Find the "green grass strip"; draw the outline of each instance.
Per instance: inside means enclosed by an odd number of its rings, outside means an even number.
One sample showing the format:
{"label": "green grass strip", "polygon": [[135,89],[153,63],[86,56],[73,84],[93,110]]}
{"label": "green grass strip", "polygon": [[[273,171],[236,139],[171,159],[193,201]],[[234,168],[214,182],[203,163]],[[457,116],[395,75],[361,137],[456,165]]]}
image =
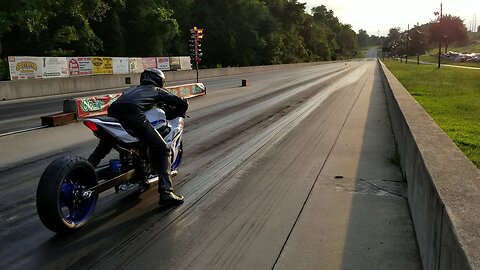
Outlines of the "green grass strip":
{"label": "green grass strip", "polygon": [[389,61],[385,60],[384,62],[388,68],[397,78],[417,101],[465,154],[479,169],[480,167],[480,70],[471,70],[449,67],[442,67],[438,70],[436,66],[430,65],[418,65],[414,63],[407,64],[396,61]]}

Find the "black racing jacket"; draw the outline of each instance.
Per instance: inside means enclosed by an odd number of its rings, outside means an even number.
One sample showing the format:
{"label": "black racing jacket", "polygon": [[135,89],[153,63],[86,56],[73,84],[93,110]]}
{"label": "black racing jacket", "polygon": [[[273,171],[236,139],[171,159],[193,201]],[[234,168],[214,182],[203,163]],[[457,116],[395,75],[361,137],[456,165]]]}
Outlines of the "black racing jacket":
{"label": "black racing jacket", "polygon": [[125,104],[134,105],[138,107],[143,111],[147,111],[159,103],[164,103],[170,105],[172,105],[185,110],[185,112],[188,108],[188,103],[181,98],[171,93],[164,89],[156,87],[152,85],[140,85],[131,87],[124,91],[122,95],[112,104]]}

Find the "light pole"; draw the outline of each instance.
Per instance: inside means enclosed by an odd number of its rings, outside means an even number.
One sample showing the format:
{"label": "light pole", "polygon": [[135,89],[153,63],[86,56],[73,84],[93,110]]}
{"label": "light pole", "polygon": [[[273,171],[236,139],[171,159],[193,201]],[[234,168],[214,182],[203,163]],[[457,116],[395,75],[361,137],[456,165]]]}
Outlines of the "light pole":
{"label": "light pole", "polygon": [[[401,43],[399,44],[401,48],[402,47],[405,51],[407,51],[408,43],[408,41],[406,41],[403,39],[404,33],[401,33],[400,36],[399,40]],[[400,52],[400,61],[402,64],[403,60],[403,56]],[[407,54],[406,52],[405,55]]]}
{"label": "light pole", "polygon": [[408,43],[410,38],[409,35],[410,27],[409,29],[409,25],[408,23],[407,32],[406,47],[406,62],[404,63],[408,64],[408,60],[409,46],[408,47],[409,43]]}
{"label": "light pole", "polygon": [[438,15],[440,15],[439,20],[439,31],[438,36],[439,34],[439,42],[438,59],[438,68],[440,68],[441,62],[441,40],[442,36],[441,34],[442,28],[441,30],[442,23],[441,25],[442,19],[442,3],[440,3],[440,13],[436,12],[433,14]]}
{"label": "light pole", "polygon": [[417,21],[417,25],[415,27],[415,31],[414,33],[416,45],[416,51],[417,61],[417,65],[419,65],[420,48],[420,44],[424,45],[423,44],[423,40],[421,40],[421,38],[425,32],[421,32],[419,27],[419,23]]}
{"label": "light pole", "polygon": [[417,21],[417,25],[415,29],[416,37],[416,49],[417,61],[417,65],[419,65],[419,45],[420,31],[418,30],[419,26],[419,24]]}
{"label": "light pole", "polygon": [[396,61],[396,52],[397,42],[393,42],[392,48],[393,50],[393,60]]}

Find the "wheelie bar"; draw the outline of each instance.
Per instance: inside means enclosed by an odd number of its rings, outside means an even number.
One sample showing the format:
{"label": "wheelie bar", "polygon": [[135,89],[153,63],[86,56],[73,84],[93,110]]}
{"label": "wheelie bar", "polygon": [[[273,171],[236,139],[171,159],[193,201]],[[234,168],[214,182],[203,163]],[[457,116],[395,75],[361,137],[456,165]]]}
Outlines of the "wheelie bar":
{"label": "wheelie bar", "polygon": [[[136,169],[133,169],[129,171],[120,175],[109,180],[104,181],[96,186],[95,186],[83,191],[82,196],[82,197],[87,198],[88,198],[93,194],[100,194],[100,193],[109,189],[115,187],[128,181],[134,176],[135,170]],[[147,180],[145,184],[149,185],[147,186],[142,186],[145,190],[157,184],[159,179],[158,176],[152,178]]]}
{"label": "wheelie bar", "polygon": [[133,169],[113,178],[109,180],[104,181],[101,183],[95,186],[83,191],[83,194],[82,194],[84,198],[89,198],[93,193],[99,194],[102,192],[119,185],[129,180],[134,176],[135,170],[136,169]]}

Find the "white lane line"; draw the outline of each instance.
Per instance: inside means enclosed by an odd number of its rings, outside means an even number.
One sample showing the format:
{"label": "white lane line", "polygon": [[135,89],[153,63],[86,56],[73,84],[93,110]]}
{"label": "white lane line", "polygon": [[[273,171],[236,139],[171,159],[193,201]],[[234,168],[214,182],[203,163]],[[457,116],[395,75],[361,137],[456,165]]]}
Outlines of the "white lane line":
{"label": "white lane line", "polygon": [[0,134],[0,137],[11,135],[12,135],[25,132],[36,130],[48,127],[47,125],[42,125],[44,126],[39,126],[25,129],[9,132]]}

